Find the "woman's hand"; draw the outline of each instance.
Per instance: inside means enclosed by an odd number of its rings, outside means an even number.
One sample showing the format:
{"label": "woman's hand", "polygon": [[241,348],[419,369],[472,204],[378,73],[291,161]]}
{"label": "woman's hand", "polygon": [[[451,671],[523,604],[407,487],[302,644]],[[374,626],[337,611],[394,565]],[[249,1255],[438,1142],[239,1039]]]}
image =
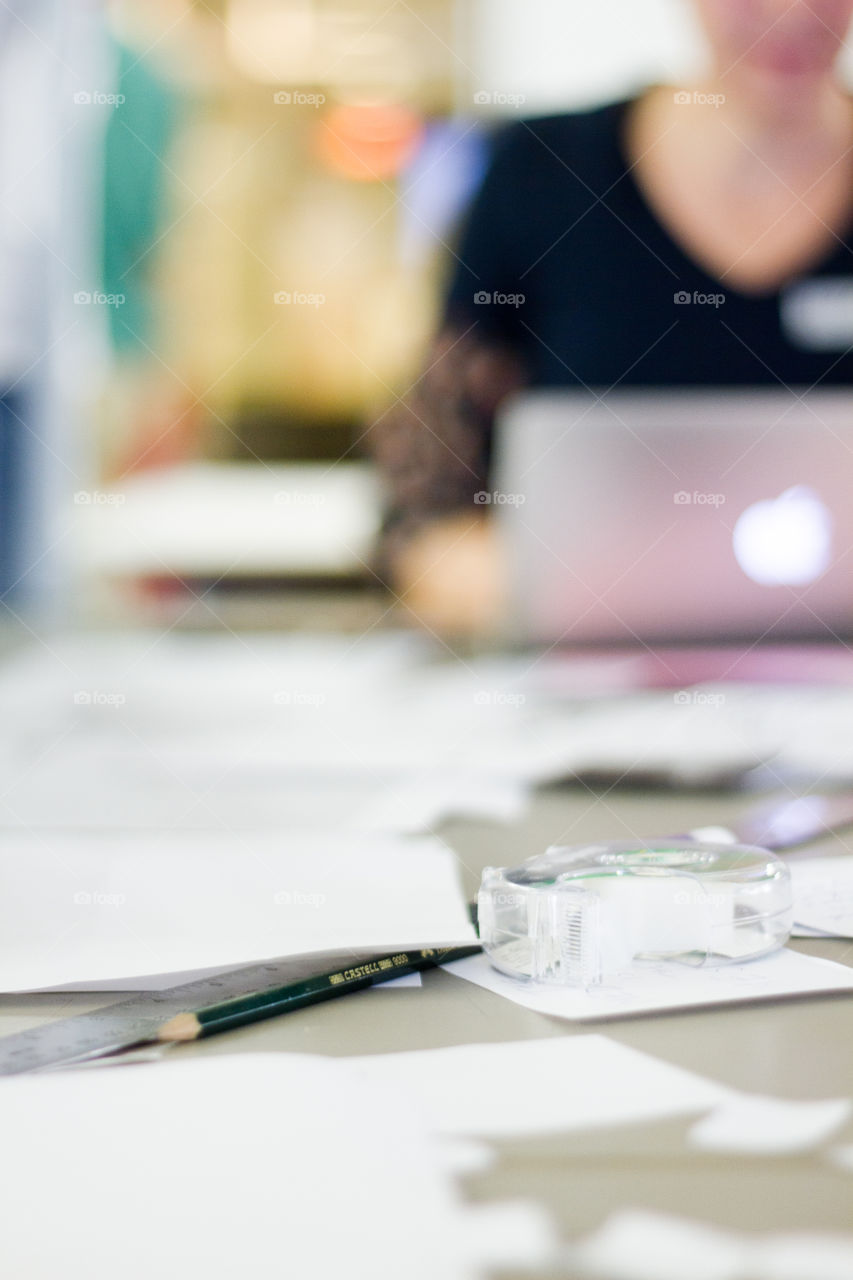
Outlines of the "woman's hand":
{"label": "woman's hand", "polygon": [[472,514],[445,517],[430,524],[413,536],[397,554],[394,570],[394,588],[417,621],[428,629],[449,635],[483,635],[492,633],[500,626],[505,613],[507,588],[505,567],[494,523],[486,515]]}

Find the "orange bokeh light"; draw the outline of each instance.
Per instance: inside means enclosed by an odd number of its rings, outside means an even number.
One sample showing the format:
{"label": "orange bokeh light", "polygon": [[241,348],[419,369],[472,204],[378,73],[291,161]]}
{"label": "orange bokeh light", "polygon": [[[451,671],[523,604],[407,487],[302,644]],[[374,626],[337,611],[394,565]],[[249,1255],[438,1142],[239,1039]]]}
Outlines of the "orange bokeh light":
{"label": "orange bokeh light", "polygon": [[318,122],[316,133],[317,152],[325,166],[349,179],[359,181],[375,181],[394,177],[404,168],[417,148],[423,129],[422,119],[416,112],[401,104],[343,104],[332,107]]}

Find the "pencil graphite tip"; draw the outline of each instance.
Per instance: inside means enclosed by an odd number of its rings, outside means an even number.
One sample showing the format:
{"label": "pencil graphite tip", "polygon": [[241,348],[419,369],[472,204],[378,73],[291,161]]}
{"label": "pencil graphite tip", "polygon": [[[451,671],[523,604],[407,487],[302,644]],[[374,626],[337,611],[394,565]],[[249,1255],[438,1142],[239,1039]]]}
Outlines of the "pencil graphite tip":
{"label": "pencil graphite tip", "polygon": [[201,1031],[201,1025],[196,1015],[192,1013],[180,1013],[162,1025],[157,1031],[157,1039],[162,1042],[173,1042],[190,1041],[198,1038]]}

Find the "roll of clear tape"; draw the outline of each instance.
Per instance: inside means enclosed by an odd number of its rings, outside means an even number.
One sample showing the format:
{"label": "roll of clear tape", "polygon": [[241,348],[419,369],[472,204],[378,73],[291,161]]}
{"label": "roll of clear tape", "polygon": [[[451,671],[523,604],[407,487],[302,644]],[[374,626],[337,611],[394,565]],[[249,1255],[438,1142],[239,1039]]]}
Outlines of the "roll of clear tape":
{"label": "roll of clear tape", "polygon": [[684,840],[663,840],[646,843],[622,842],[551,849],[513,869],[489,867],[484,871],[478,901],[480,935],[484,950],[496,969],[524,981],[585,987],[611,982],[645,962],[665,960],[696,966],[740,962],[768,954],[784,945],[791,933],[793,908],[790,871],[774,853],[753,846]]}

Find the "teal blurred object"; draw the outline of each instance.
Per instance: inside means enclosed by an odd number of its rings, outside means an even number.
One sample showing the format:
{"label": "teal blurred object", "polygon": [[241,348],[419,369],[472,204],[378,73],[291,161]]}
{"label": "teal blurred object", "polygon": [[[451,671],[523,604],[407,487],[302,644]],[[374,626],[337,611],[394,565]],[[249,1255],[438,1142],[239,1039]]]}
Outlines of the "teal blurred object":
{"label": "teal blurred object", "polygon": [[110,337],[117,351],[130,354],[152,341],[155,324],[150,275],[153,264],[152,250],[166,226],[166,200],[170,181],[168,154],[180,116],[181,98],[165,80],[153,72],[140,55],[122,46],[117,46],[118,70],[114,91],[125,99],[113,108],[104,135],[102,272],[104,293],[125,296],[122,305],[108,307]]}

